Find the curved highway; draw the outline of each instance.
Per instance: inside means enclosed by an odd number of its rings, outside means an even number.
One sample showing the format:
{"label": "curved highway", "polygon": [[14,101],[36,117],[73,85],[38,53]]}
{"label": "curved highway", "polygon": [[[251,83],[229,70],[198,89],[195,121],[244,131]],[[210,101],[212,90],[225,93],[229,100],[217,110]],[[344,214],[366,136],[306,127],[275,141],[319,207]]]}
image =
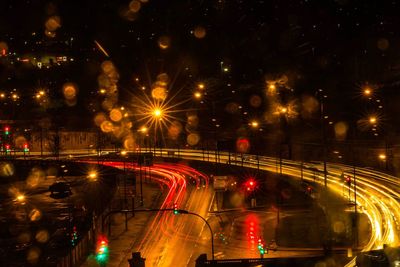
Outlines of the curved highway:
{"label": "curved highway", "polygon": [[[400,183],[397,177],[386,174],[367,168],[354,168],[351,166],[339,164],[329,163],[327,167],[327,188],[341,197],[343,197],[344,175],[351,175],[351,179],[356,178],[356,199],[358,212],[362,212],[369,218],[372,230],[370,238],[366,245],[360,249],[366,251],[382,248],[384,244],[395,246],[399,245],[399,239],[400,205],[398,201],[400,197],[398,190]],[[257,168],[268,171],[275,172],[280,172],[280,165],[276,158],[252,155],[232,154],[225,152],[221,152],[217,155],[215,151],[181,150],[167,149],[156,151],[155,156],[172,157],[194,160],[213,162],[236,165],[251,168]],[[323,166],[323,162],[318,162],[302,164],[299,162],[288,160],[282,160],[281,166],[283,174],[289,175],[297,179],[301,178],[301,169],[303,169],[303,179],[312,182],[319,182],[322,186],[324,183]],[[351,194],[350,198],[354,200],[354,185],[350,189]],[[347,266],[355,266],[355,257],[353,259]]]}
{"label": "curved highway", "polygon": [[[399,205],[400,194],[398,190],[400,183],[397,177],[386,174],[367,168],[362,168],[333,163],[328,163],[327,168],[327,188],[341,197],[355,200],[356,196],[357,211],[366,215],[370,221],[371,229],[371,234],[368,242],[360,249],[366,251],[382,248],[384,244],[391,246],[399,246],[399,241],[400,203]],[[153,152],[157,156],[195,160],[228,164],[264,170],[272,172],[281,172],[296,179],[300,179],[302,173],[304,180],[324,185],[323,162],[302,163],[283,159],[280,163],[276,158],[244,154],[235,154],[224,152],[185,149],[181,150],[172,149],[154,150],[148,149],[147,152]],[[207,186],[194,194],[183,194],[183,192],[195,190],[193,188],[189,189],[183,175],[171,175],[171,168],[156,165],[153,171],[156,177],[162,175],[170,188],[170,192],[162,206],[171,208],[173,202],[178,202],[181,208],[186,208],[190,210],[204,210],[203,216],[206,210],[206,204],[202,207],[193,207],[200,202],[195,200],[203,198],[202,192],[209,190]],[[168,237],[177,233],[177,226],[189,229],[184,233],[191,233],[191,225],[187,226],[180,221],[183,216],[171,219],[172,214],[163,217],[163,223],[153,224],[146,234],[150,237],[147,242],[155,242],[159,241],[157,250],[153,249],[150,253],[150,244],[143,243],[141,248],[148,254],[161,255],[156,261],[167,261],[162,255],[171,247],[175,247],[168,243]],[[343,175],[351,177],[350,195],[343,195],[343,190],[346,186]],[[347,265],[348,266],[355,266],[355,258]],[[356,183],[356,195],[354,189],[354,176]],[[167,238],[166,242],[160,242],[162,238]],[[142,148],[142,153],[147,150]],[[208,201],[200,201],[201,204]]]}

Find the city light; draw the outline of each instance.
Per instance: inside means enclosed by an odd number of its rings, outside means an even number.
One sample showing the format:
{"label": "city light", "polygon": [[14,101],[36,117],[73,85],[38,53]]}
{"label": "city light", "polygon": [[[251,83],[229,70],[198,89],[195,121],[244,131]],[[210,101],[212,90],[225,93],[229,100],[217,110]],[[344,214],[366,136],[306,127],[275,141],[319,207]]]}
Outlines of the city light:
{"label": "city light", "polygon": [[380,153],[382,154],[378,154],[380,155],[378,156],[380,160],[386,160],[386,154]]}
{"label": "city light", "polygon": [[156,108],[153,110],[153,114],[155,118],[161,118],[163,113],[161,109],[160,108]]}
{"label": "city light", "polygon": [[250,127],[257,128],[259,125],[258,121],[251,121],[250,125],[252,126]]}
{"label": "city light", "polygon": [[91,181],[93,181],[91,182],[97,181],[98,177],[98,173],[95,171],[90,171],[88,174],[87,178]]}
{"label": "city light", "polygon": [[17,201],[21,202],[25,200],[25,196],[22,194],[20,194],[16,197]]}
{"label": "city light", "polygon": [[197,85],[198,89],[202,90],[206,88],[205,87],[204,83],[200,83]]}
{"label": "city light", "polygon": [[148,128],[144,126],[143,126],[138,130],[142,133],[147,133],[148,132]]}
{"label": "city light", "polygon": [[288,110],[287,109],[286,107],[281,107],[280,106],[279,111],[281,114],[286,114]]}
{"label": "city light", "polygon": [[373,116],[370,116],[369,119],[369,123],[371,124],[375,124],[377,121],[377,117]]}
{"label": "city light", "polygon": [[194,95],[195,98],[200,99],[202,96],[203,95],[199,92],[195,92]]}
{"label": "city light", "polygon": [[45,94],[45,91],[43,90],[41,90],[36,93],[36,98],[38,99],[42,98]]}
{"label": "city light", "polygon": [[25,195],[21,193],[17,193],[15,200],[15,202],[20,203],[18,204],[24,205],[26,200],[26,199]]}
{"label": "city light", "polygon": [[365,87],[367,88],[364,88],[363,92],[365,96],[370,96],[372,92],[372,91],[370,87]]}

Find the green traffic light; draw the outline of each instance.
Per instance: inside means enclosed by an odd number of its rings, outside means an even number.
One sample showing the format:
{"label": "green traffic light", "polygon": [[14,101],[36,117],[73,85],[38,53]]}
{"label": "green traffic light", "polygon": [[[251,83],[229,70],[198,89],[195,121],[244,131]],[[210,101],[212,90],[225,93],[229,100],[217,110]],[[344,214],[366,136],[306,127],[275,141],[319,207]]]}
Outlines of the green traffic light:
{"label": "green traffic light", "polygon": [[100,237],[98,241],[97,246],[96,260],[99,264],[104,265],[108,260],[109,249],[108,248],[108,242],[105,238],[101,237]]}
{"label": "green traffic light", "polygon": [[98,254],[96,255],[96,259],[99,263],[103,263],[107,261],[107,254],[103,253],[104,254]]}

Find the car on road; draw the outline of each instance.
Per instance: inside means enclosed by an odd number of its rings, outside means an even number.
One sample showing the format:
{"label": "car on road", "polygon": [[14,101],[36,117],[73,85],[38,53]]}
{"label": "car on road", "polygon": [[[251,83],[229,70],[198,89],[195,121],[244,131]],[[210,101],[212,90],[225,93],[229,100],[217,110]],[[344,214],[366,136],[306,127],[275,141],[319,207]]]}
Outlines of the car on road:
{"label": "car on road", "polygon": [[71,188],[69,184],[65,182],[55,182],[55,183],[49,186],[49,190],[51,193],[50,197],[55,197],[55,198],[59,197],[59,198],[71,196],[72,194]]}

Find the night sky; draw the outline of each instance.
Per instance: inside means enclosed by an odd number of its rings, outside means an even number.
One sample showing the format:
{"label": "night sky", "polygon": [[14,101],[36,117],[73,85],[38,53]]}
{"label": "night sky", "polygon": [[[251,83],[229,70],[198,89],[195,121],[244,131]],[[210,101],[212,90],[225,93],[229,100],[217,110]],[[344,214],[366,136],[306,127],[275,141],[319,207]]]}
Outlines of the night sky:
{"label": "night sky", "polygon": [[[396,1],[355,1],[350,0],[324,1],[266,1],[223,0],[209,1],[148,0],[136,1],[107,0],[73,1],[25,1],[5,0],[0,3],[0,40],[9,44],[9,50],[24,53],[42,51],[43,47],[23,43],[32,39],[49,41],[74,39],[74,44],[69,51],[79,59],[72,70],[61,75],[64,81],[76,82],[80,88],[79,107],[70,108],[68,112],[74,109],[81,112],[82,108],[95,112],[99,107],[92,100],[92,96],[98,89],[97,79],[102,61],[111,60],[119,71],[119,85],[121,102],[139,89],[134,80],[137,76],[151,85],[159,73],[166,72],[174,82],[172,87],[180,89],[179,96],[186,97],[192,94],[194,85],[201,80],[208,84],[208,98],[203,101],[213,108],[205,108],[211,120],[210,110],[228,121],[232,120],[223,108],[233,101],[248,111],[240,122],[248,121],[253,115],[259,118],[268,108],[268,100],[264,93],[267,82],[284,78],[284,86],[290,93],[281,93],[281,101],[300,100],[306,95],[318,98],[317,89],[324,89],[326,114],[335,122],[341,120],[356,120],[378,109],[378,105],[385,104],[383,117],[387,124],[395,125],[396,117],[389,115],[398,111],[395,103],[398,98],[400,43],[399,33],[400,19],[397,13],[400,4]],[[45,36],[46,22],[51,16],[58,16],[61,22],[53,37]],[[366,83],[377,89],[373,100],[366,100],[361,97],[361,89]],[[249,104],[249,98],[255,94],[263,99],[262,105],[255,107]],[[95,39],[111,57],[106,57],[95,45]],[[7,84],[7,76],[3,67],[2,81]],[[223,67],[229,68],[229,73],[223,74]],[[189,104],[186,108],[197,107]],[[313,117],[318,120],[318,113]],[[377,99],[382,101],[375,105]]]}

